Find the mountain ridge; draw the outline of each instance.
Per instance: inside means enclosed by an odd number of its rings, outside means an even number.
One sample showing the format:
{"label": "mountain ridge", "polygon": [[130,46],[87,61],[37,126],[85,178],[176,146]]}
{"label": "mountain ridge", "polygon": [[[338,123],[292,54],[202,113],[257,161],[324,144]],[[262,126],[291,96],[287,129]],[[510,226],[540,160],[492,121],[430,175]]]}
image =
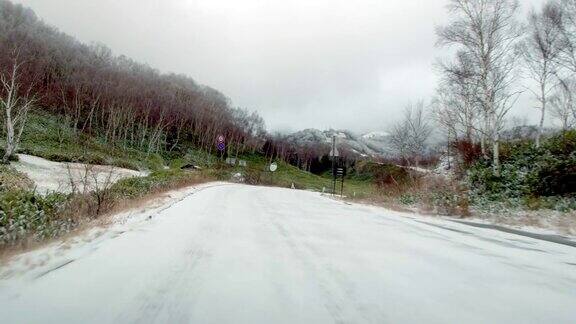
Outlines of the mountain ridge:
{"label": "mountain ridge", "polygon": [[335,129],[321,130],[313,128],[309,128],[288,134],[286,139],[292,143],[301,146],[308,146],[315,145],[320,148],[329,149],[331,145],[333,136],[336,136],[337,147],[360,157],[382,157],[390,155],[391,151],[389,140],[390,134],[384,131],[374,131],[362,134],[357,134],[349,130]]}

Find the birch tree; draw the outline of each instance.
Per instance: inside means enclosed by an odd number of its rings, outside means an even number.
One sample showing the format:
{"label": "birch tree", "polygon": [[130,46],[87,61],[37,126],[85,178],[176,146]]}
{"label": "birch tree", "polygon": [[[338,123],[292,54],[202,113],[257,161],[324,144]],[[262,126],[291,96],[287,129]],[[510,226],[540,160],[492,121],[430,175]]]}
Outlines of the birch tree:
{"label": "birch tree", "polygon": [[576,92],[576,81],[572,79],[562,79],[555,93],[550,99],[551,115],[560,122],[561,129],[565,131],[573,128],[576,124],[576,106],[573,97]]}
{"label": "birch tree", "polygon": [[426,145],[432,132],[432,128],[425,113],[425,106],[423,101],[416,103],[416,106],[411,105],[405,106],[403,119],[393,127],[390,138],[391,143],[393,147],[402,159],[410,166],[412,160],[417,168],[419,164],[420,159],[424,154],[426,149]]}
{"label": "birch tree", "polygon": [[516,18],[519,6],[517,0],[450,0],[448,5],[451,21],[445,26],[437,29],[438,45],[449,46],[455,46],[470,58],[473,69],[473,78],[478,87],[478,99],[483,117],[483,133],[488,134],[492,142],[493,171],[496,176],[500,176],[500,132],[504,124],[504,120],[518,93],[511,88],[515,78],[517,52],[514,50],[521,33]]}
{"label": "birch tree", "polygon": [[535,96],[539,104],[540,115],[535,146],[540,147],[547,108],[551,94],[558,83],[555,76],[558,75],[557,61],[561,52],[561,46],[562,36],[557,24],[562,14],[560,8],[555,4],[550,2],[545,4],[540,12],[532,12],[529,17],[528,30],[528,35],[519,48],[526,64],[527,70],[531,79],[537,83],[538,87],[537,91],[531,90]]}
{"label": "birch tree", "polygon": [[561,33],[560,54],[558,58],[558,63],[564,68],[570,71],[572,75],[576,72],[576,0],[558,0],[557,3],[560,9],[560,14],[561,14],[555,22],[557,27]]}
{"label": "birch tree", "polygon": [[5,139],[4,154],[2,158],[2,163],[8,163],[9,159],[17,151],[27,118],[29,110],[31,109],[36,99],[30,95],[30,90],[24,92],[19,79],[19,71],[21,66],[16,55],[11,71],[0,76],[0,83],[2,87],[2,92],[0,96],[0,107],[3,111]]}
{"label": "birch tree", "polygon": [[[486,154],[485,143],[487,134],[477,125],[481,107],[479,107],[478,86],[474,76],[475,71],[471,61],[466,52],[461,51],[457,53],[455,61],[451,63],[444,63],[440,64],[442,73],[441,86],[437,89],[436,108],[436,112],[445,116],[436,116],[442,118],[446,126],[452,128],[455,137],[462,136],[471,143],[476,133],[481,133],[481,142],[483,150],[483,154]],[[448,115],[450,115],[449,121],[453,125],[446,125]]]}

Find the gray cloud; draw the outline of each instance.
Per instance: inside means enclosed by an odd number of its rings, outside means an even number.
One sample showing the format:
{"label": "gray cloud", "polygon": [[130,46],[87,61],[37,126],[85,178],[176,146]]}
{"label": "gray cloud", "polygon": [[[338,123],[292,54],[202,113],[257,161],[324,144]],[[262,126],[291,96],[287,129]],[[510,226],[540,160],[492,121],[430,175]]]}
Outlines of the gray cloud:
{"label": "gray cloud", "polygon": [[[265,119],[270,130],[295,130],[308,127],[323,128],[334,127],[362,131],[386,128],[397,116],[406,103],[431,97],[437,80],[431,65],[445,50],[434,47],[435,40],[434,27],[446,21],[445,0],[315,0],[270,0],[122,0],[18,0],[31,8],[45,21],[85,42],[101,42],[111,47],[116,54],[124,54],[166,72],[184,73],[203,83],[218,89],[230,97],[235,105],[258,111]],[[543,0],[531,0],[524,3],[526,8]],[[529,105],[529,100],[525,98],[518,105]]]}

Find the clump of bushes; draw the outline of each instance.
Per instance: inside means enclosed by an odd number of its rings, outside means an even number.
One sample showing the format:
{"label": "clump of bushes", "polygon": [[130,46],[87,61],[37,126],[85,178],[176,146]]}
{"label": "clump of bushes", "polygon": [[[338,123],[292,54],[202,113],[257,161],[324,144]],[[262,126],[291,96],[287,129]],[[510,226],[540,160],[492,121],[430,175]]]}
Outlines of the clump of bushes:
{"label": "clump of bushes", "polygon": [[37,240],[52,238],[68,231],[76,225],[72,219],[61,218],[61,214],[67,205],[68,196],[55,193],[44,196],[32,191],[20,189],[14,189],[15,190],[0,191],[0,245],[10,244],[31,237]]}
{"label": "clump of bushes", "polygon": [[419,208],[422,212],[445,215],[457,215],[463,217],[471,215],[469,210],[470,204],[468,193],[466,189],[459,183],[452,180],[434,176],[422,176],[414,178],[411,184],[406,186],[400,187],[396,192],[392,191],[387,192],[389,196],[397,196],[396,200],[402,205]]}
{"label": "clump of bushes", "polygon": [[168,169],[155,171],[145,177],[134,177],[121,179],[113,185],[109,190],[115,199],[134,198],[141,197],[147,194],[163,190],[175,188],[182,185],[190,184],[199,180],[198,178],[204,176],[202,175],[176,169]]}
{"label": "clump of bushes", "polygon": [[374,183],[380,187],[395,186],[402,186],[408,183],[412,180],[409,173],[406,169],[393,164],[385,163],[377,163],[365,161],[361,161],[356,164],[353,173],[350,175],[352,179],[362,181],[374,181]]}
{"label": "clump of bushes", "polygon": [[[477,196],[482,196],[491,200],[503,200],[513,198],[527,198],[552,197],[557,196],[567,198],[574,198],[576,194],[576,130],[561,133],[547,139],[543,142],[540,148],[536,148],[531,141],[511,143],[505,143],[502,152],[502,168],[500,176],[495,176],[492,171],[491,161],[479,160],[468,170],[468,177],[472,191]],[[526,200],[526,207],[533,208],[539,205],[532,201]]]}
{"label": "clump of bushes", "polygon": [[31,180],[23,174],[12,167],[5,165],[0,165],[0,192],[16,189],[25,189],[30,190],[34,188],[34,184],[32,180]]}
{"label": "clump of bushes", "polygon": [[204,168],[208,168],[213,166],[218,163],[218,158],[212,154],[209,153],[202,150],[194,149],[189,149],[185,156],[184,155],[184,160],[194,165],[199,166]]}

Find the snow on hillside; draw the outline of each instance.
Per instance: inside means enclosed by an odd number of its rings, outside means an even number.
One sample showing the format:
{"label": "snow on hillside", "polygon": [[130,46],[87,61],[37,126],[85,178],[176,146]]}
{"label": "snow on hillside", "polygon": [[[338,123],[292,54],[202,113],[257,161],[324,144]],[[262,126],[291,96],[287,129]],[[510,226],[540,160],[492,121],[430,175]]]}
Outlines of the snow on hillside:
{"label": "snow on hillside", "polygon": [[138,176],[145,176],[146,173],[112,166],[94,165],[78,163],[69,163],[55,162],[31,155],[19,154],[19,161],[12,164],[17,170],[25,174],[35,183],[37,192],[46,193],[56,191],[67,193],[71,192],[74,186],[80,192],[84,191],[85,185],[91,188],[97,185],[100,188],[107,186],[124,178]]}
{"label": "snow on hillside", "polygon": [[370,132],[363,135],[361,137],[366,140],[381,140],[386,138],[390,136],[391,135],[387,132],[381,131],[376,131],[374,132]]}

